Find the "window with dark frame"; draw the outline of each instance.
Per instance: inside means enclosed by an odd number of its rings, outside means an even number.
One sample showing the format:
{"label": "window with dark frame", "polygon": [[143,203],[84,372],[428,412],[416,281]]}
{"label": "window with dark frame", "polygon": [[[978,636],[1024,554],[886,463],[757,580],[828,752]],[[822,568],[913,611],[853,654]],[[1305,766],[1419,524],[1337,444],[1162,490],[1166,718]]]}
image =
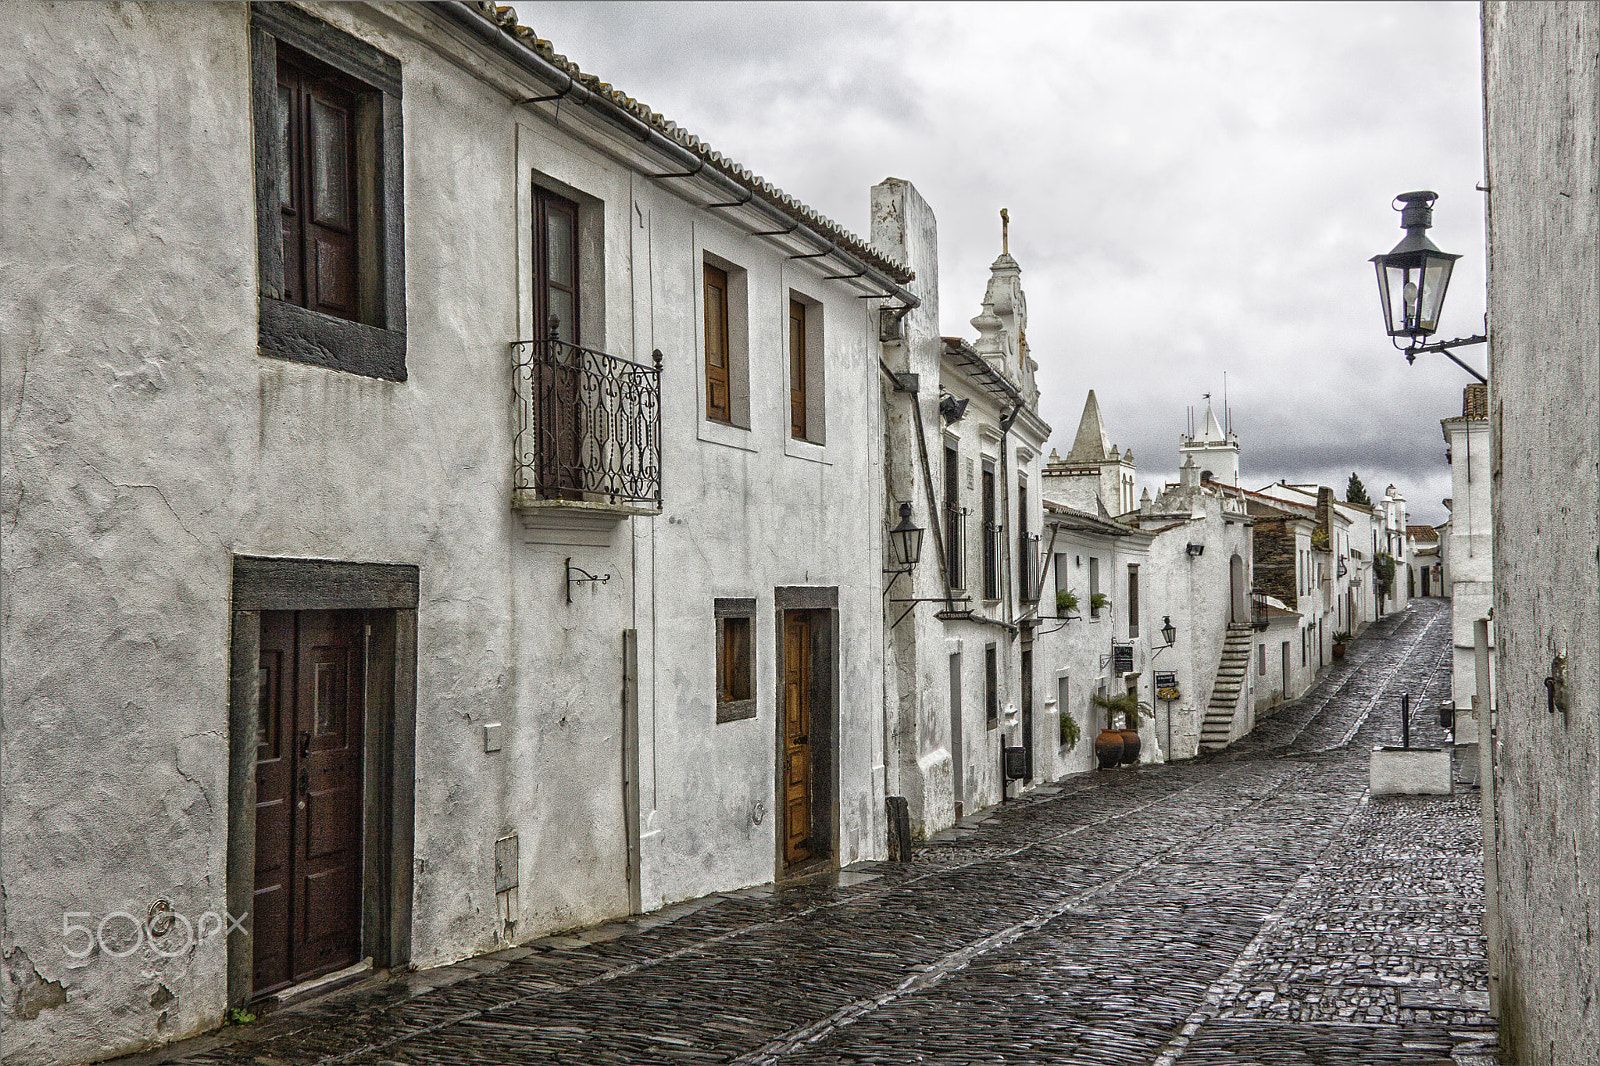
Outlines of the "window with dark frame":
{"label": "window with dark frame", "polygon": [[796,439],[807,439],[807,373],[806,356],[807,334],[807,307],[801,301],[791,298],[789,302],[789,339],[791,436]]}
{"label": "window with dark frame", "polygon": [[1097,606],[1095,598],[1100,594],[1099,571],[1099,559],[1095,556],[1089,556],[1089,576],[1090,614],[1091,618],[1099,618],[1101,608]]}
{"label": "window with dark frame", "polygon": [[947,438],[944,443],[943,460],[944,520],[946,559],[950,588],[955,589],[965,589],[964,554],[964,513],[961,506],[958,444]]}
{"label": "window with dark frame", "polygon": [[754,598],[719,598],[714,600],[716,659],[716,721],[720,723],[754,718],[756,714],[754,637],[755,603]]}
{"label": "window with dark frame", "polygon": [[728,313],[728,276],[726,271],[707,262],[703,267],[705,338],[706,416],[710,420],[732,423],[730,383],[729,320]]}
{"label": "window with dark frame", "polygon": [[998,658],[997,645],[992,643],[985,647],[985,706],[986,724],[989,729],[997,727],[999,720],[998,689]]}
{"label": "window with dark frame", "polygon": [[255,132],[260,354],[305,363],[398,382],[406,379],[401,80],[398,60],[296,8],[278,4],[251,7],[251,80]]}
{"label": "window with dark frame", "polygon": [[984,459],[981,478],[981,497],[983,532],[983,595],[986,600],[999,599],[998,564],[998,538],[999,530],[996,519],[996,499],[995,468],[992,460]]}
{"label": "window with dark frame", "polygon": [[1138,636],[1140,619],[1139,608],[1139,568],[1137,564],[1128,564],[1128,603],[1127,607],[1128,625],[1128,637],[1132,639]]}

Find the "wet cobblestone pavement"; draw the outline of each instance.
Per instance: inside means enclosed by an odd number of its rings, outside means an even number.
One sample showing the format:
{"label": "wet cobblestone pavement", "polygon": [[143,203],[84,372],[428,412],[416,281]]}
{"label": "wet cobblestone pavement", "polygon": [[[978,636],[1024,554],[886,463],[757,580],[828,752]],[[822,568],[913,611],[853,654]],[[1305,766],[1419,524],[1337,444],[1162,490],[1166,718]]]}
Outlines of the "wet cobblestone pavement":
{"label": "wet cobblestone pavement", "polygon": [[[1448,694],[1449,612],[1443,601],[1426,600],[1370,629],[1314,689],[1227,751],[1189,763],[1077,775],[979,816],[920,848],[914,863],[853,868],[828,885],[748,889],[336,996],[180,1050],[179,1062],[217,1066],[440,1064],[780,1063],[809,1066],[852,1063],[1291,1064],[1486,1064],[1496,1061],[1495,1032],[1487,1008],[1477,792],[1430,798],[1365,798],[1370,746],[1394,741],[1399,692],[1426,709]],[[1442,744],[1436,720],[1414,715],[1414,743]]]}

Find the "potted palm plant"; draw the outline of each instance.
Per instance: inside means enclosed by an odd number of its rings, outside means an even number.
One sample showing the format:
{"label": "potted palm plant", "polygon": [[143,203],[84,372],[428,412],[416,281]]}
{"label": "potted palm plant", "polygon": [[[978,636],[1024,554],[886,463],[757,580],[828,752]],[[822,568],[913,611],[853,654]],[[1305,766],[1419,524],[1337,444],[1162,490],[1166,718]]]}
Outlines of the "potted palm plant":
{"label": "potted palm plant", "polygon": [[[1139,701],[1135,693],[1127,692],[1116,696],[1095,695],[1092,702],[1106,710],[1106,727],[1096,739],[1095,750],[1101,768],[1109,768],[1119,763],[1128,764],[1137,761],[1142,745],[1137,729],[1142,713],[1149,713],[1149,706]],[[1123,724],[1119,729],[1115,723],[1120,719]],[[1117,750],[1113,753],[1114,742]]]}
{"label": "potted palm plant", "polygon": [[1352,635],[1347,631],[1342,631],[1334,634],[1332,648],[1333,657],[1337,660],[1343,659],[1346,653],[1346,646]]}

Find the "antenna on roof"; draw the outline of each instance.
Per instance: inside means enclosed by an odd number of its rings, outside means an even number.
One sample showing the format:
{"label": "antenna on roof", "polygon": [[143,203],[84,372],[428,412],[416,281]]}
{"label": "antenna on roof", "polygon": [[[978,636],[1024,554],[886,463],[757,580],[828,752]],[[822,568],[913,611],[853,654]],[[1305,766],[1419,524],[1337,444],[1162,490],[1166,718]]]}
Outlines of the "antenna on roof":
{"label": "antenna on roof", "polygon": [[1224,436],[1231,435],[1231,416],[1228,405],[1227,396],[1227,372],[1223,371],[1224,397]]}

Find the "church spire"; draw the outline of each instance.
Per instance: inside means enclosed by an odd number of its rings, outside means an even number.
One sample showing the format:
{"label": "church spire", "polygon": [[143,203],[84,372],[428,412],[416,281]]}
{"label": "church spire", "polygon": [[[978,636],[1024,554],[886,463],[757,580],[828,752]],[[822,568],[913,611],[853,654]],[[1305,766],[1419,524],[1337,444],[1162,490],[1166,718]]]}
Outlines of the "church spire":
{"label": "church spire", "polygon": [[1074,443],[1067,457],[1068,463],[1097,463],[1108,458],[1108,440],[1095,393],[1091,388],[1088,393],[1083,413]]}

